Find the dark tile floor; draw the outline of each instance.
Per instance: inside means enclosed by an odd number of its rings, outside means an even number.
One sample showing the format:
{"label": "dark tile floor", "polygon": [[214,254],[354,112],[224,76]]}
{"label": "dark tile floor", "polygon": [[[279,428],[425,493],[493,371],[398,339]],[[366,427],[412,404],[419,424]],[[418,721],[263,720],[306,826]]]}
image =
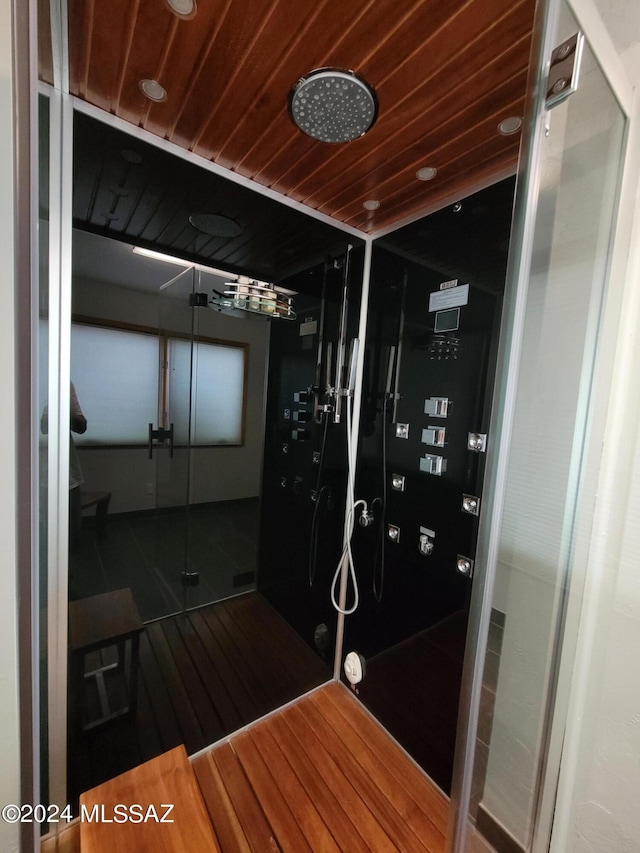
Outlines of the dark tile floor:
{"label": "dark tile floor", "polygon": [[[254,589],[257,554],[259,502],[257,498],[193,506],[187,510],[177,509],[154,514],[131,513],[107,516],[105,533],[101,536],[90,516],[84,519],[80,545],[70,558],[69,599],[73,600],[127,587],[131,589],[142,620],[146,622],[178,612],[184,607],[193,608]],[[185,588],[181,581],[181,571],[199,572],[199,585]]]}

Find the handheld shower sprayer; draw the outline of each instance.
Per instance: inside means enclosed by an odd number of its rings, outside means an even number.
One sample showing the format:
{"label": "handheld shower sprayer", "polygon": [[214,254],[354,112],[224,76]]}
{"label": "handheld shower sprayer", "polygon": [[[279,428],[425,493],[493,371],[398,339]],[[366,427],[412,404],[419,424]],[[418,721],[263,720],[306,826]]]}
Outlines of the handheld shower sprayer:
{"label": "handheld shower sprayer", "polygon": [[[343,540],[343,550],[335,572],[331,587],[331,598],[334,608],[343,615],[350,615],[355,612],[359,604],[359,591],[351,546],[351,541],[354,531],[357,507],[362,507],[359,518],[359,523],[364,527],[368,526],[373,520],[366,501],[361,499],[355,500],[354,470],[356,461],[352,430],[352,399],[356,383],[357,368],[359,347],[359,339],[355,338],[351,341],[348,386],[342,392],[346,399],[347,475],[346,513]],[[336,592],[338,584],[345,566],[353,588],[354,599],[350,608],[342,608],[337,599]],[[344,582],[345,592],[347,579]]]}

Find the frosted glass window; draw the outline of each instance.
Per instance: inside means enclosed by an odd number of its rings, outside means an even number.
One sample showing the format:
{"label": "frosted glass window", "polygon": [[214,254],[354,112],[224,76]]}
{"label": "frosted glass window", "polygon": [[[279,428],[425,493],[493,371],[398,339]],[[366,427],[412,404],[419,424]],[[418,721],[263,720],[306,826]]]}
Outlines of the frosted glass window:
{"label": "frosted glass window", "polygon": [[[243,442],[243,418],[245,355],[244,348],[214,344],[198,341],[194,343],[192,371],[191,374],[190,342],[171,338],[169,359],[168,420],[174,423],[175,443],[186,444],[189,426],[188,399],[192,400],[191,415],[191,440],[193,445],[237,445]],[[192,374],[192,385],[189,389]]]}
{"label": "frosted glass window", "polygon": [[148,423],[157,423],[158,409],[158,339],[151,335],[73,323],[71,337],[71,375],[81,407],[88,423],[87,431],[82,435],[73,434],[76,445],[108,444],[146,444],[148,439]]}

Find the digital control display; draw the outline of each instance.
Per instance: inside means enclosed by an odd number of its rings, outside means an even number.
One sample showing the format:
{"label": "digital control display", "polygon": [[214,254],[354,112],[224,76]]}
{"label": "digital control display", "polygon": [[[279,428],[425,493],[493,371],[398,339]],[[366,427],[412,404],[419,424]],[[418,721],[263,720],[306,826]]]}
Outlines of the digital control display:
{"label": "digital control display", "polygon": [[435,319],[435,326],[434,331],[437,333],[457,330],[459,328],[460,308],[453,308],[436,312]]}

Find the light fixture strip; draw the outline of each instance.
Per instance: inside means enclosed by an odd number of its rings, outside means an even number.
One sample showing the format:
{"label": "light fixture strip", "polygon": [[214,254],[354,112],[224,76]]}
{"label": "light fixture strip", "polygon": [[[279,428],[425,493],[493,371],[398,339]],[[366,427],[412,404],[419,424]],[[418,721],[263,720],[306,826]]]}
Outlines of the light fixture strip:
{"label": "light fixture strip", "polygon": [[186,269],[191,268],[223,278],[231,279],[238,282],[241,276],[222,270],[197,263],[191,262],[179,257],[168,255],[164,253],[142,247],[135,246],[132,251],[136,254],[156,260],[171,264],[182,266]]}

